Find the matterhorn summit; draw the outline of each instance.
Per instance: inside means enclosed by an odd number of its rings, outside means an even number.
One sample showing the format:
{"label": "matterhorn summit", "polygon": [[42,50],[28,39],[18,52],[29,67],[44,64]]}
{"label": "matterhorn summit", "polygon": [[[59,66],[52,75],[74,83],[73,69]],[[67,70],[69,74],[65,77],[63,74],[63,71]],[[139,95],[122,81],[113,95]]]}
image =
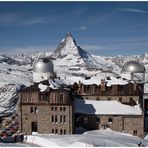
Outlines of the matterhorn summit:
{"label": "matterhorn summit", "polygon": [[69,57],[85,58],[87,59],[92,56],[90,55],[85,51],[78,46],[77,45],[75,40],[69,31],[66,36],[60,43],[55,51],[54,50],[53,57],[56,58],[63,58],[68,57],[71,58]]}
{"label": "matterhorn summit", "polygon": [[86,51],[80,48],[77,44],[75,40],[71,34],[72,33],[67,33],[66,37],[60,42],[56,50],[53,52],[52,57],[56,59],[56,60],[60,59],[61,61],[63,58],[63,62],[66,63],[67,67],[68,65],[71,66],[77,65],[82,66],[89,67],[91,66],[96,67],[96,62],[94,58]]}
{"label": "matterhorn summit", "polygon": [[87,76],[94,75],[98,69],[100,72],[109,71],[108,67],[104,66],[102,63],[95,61],[97,60],[86,51],[82,49],[82,48],[78,46],[75,40],[71,34],[72,33],[67,33],[66,37],[60,42],[56,50],[53,52],[52,57],[52,58],[56,59],[53,62],[56,73],[61,74],[65,74],[63,75],[70,74],[80,76],[80,75]]}
{"label": "matterhorn summit", "polygon": [[56,58],[63,58],[70,55],[77,56],[79,55],[78,47],[77,47],[76,43],[71,34],[72,33],[67,33],[66,37],[63,39],[62,40],[55,51],[54,50],[53,57]]}

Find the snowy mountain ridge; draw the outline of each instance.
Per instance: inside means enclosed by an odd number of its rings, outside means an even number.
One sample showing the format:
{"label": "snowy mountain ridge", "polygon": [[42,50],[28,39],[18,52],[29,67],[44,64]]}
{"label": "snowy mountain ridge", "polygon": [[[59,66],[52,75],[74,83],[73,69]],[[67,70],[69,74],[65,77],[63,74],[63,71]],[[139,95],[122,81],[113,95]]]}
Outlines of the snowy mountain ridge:
{"label": "snowy mountain ridge", "polygon": [[17,94],[18,88],[19,88],[23,85],[28,86],[32,84],[32,68],[33,62],[41,56],[47,56],[51,55],[51,56],[56,59],[54,61],[53,59],[54,69],[58,76],[65,78],[63,77],[71,76],[84,77],[88,76],[92,77],[97,76],[101,77],[112,76],[119,76],[121,72],[121,69],[124,63],[129,60],[136,60],[141,62],[145,65],[146,71],[146,81],[148,81],[148,53],[144,54],[145,55],[121,56],[122,55],[112,57],[102,56],[90,55],[89,53],[77,46],[76,42],[73,38],[71,34],[67,34],[66,38],[63,39],[60,43],[57,48],[53,53],[53,54],[49,52],[48,53],[40,52],[33,54],[27,53],[22,54],[18,54],[14,56],[0,55],[0,111],[1,115],[7,113],[13,112],[15,109],[15,103],[12,102],[17,102]]}
{"label": "snowy mountain ridge", "polygon": [[65,76],[65,71],[69,76],[70,74],[74,75],[79,76],[77,75],[85,76],[89,73],[90,76],[95,74],[97,70],[98,71],[104,73],[115,73],[111,71],[110,67],[106,66],[105,66],[100,62],[97,61],[95,57],[91,55],[86,51],[81,48],[77,45],[75,40],[71,34],[69,33],[68,33],[65,38],[61,41],[56,50],[55,50],[51,56],[57,60],[53,61],[55,69],[56,72],[57,70],[57,73],[64,73]]}
{"label": "snowy mountain ridge", "polygon": [[61,41],[56,50],[53,52],[52,57],[56,59],[56,60],[60,60],[64,59],[66,61],[70,62],[70,66],[74,66],[89,67],[98,68],[98,64],[96,60],[86,51],[79,47],[76,42],[72,35],[69,33],[68,33],[65,38]]}
{"label": "snowy mountain ridge", "polygon": [[60,42],[56,50],[54,51],[52,56],[55,58],[63,58],[67,56],[71,56],[81,58],[85,58],[87,59],[92,56],[84,50],[82,49],[78,46],[77,46],[76,42],[73,37],[69,32],[64,39]]}

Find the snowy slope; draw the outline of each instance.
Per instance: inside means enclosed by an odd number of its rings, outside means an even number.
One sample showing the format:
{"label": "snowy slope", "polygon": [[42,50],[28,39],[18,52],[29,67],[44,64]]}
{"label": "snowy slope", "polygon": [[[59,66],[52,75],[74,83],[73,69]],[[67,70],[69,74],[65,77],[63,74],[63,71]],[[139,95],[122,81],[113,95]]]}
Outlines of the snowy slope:
{"label": "snowy slope", "polygon": [[76,135],[46,135],[41,134],[31,135],[27,136],[27,142],[34,144],[38,144],[37,145],[46,147],[47,145],[49,148],[49,145],[53,147],[97,147],[95,146],[100,147],[137,147],[140,142],[145,146],[148,146],[148,141],[146,136],[145,140],[144,140],[138,137],[130,135],[131,134],[121,133],[117,132],[110,129],[106,129],[108,130],[97,130],[85,132],[84,134]]}
{"label": "snowy slope", "polygon": [[93,55],[93,56],[98,62],[99,64],[99,62],[103,64],[104,66],[108,66],[112,72],[113,71],[115,73],[119,74],[120,76],[122,67],[124,64],[124,63],[130,60],[135,60],[140,62],[143,63],[146,69],[146,82],[148,82],[148,53],[146,53],[142,55],[125,56],[118,55],[118,56],[111,57],[103,56],[99,56]]}
{"label": "snowy slope", "polygon": [[65,38],[61,41],[56,50],[53,52],[52,57],[56,59],[52,62],[54,62],[55,70],[58,74],[62,74],[60,76],[68,74],[69,76],[70,74],[78,76],[79,75],[83,76],[87,76],[87,75],[91,76],[98,73],[98,72],[103,74],[101,75],[104,75],[104,72],[108,73],[112,75],[113,75],[109,67],[105,66],[100,62],[97,62],[97,60],[87,52],[79,47],[73,37],[70,33],[68,33]]}
{"label": "snowy slope", "polygon": [[13,58],[5,56],[0,56],[0,114],[1,112],[0,117],[2,114],[14,112],[17,99],[17,93],[22,84],[26,86],[28,86],[31,84],[32,76],[32,72],[29,70],[32,69],[31,65],[27,65],[29,64],[25,62],[27,61],[18,61]]}

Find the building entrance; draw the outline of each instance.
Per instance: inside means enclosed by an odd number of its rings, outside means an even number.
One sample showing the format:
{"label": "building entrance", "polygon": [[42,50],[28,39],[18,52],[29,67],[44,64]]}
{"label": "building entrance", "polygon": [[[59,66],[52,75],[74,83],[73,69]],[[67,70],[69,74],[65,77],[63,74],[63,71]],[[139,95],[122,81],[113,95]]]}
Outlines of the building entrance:
{"label": "building entrance", "polygon": [[32,122],[31,125],[31,131],[34,132],[38,132],[37,123],[38,122]]}

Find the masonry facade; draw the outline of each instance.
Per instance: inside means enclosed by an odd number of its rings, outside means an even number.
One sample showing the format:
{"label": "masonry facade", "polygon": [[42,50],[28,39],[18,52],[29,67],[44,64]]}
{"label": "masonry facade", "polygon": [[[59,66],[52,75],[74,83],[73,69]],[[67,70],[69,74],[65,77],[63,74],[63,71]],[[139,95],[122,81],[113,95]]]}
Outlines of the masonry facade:
{"label": "masonry facade", "polygon": [[86,129],[90,130],[105,129],[109,128],[116,131],[127,133],[137,136],[142,137],[144,136],[144,130],[143,116],[141,115],[137,116],[139,115],[96,115],[80,114],[76,114],[76,122],[75,126],[77,127],[81,127],[80,126]]}
{"label": "masonry facade", "polygon": [[38,84],[35,84],[25,89],[19,93],[19,103],[18,101],[19,106],[18,111],[19,109],[19,115],[20,131],[25,133],[30,134],[33,132],[35,132],[47,134],[70,134],[74,133],[73,116],[73,101],[71,93],[71,91],[67,89],[48,89],[48,90],[44,92],[40,92],[39,87],[38,89]]}
{"label": "masonry facade", "polygon": [[134,107],[135,105],[139,104],[141,109],[141,115],[131,114],[132,115],[122,114],[104,114],[98,114],[78,113],[75,114],[75,126],[79,128],[79,126],[89,130],[103,129],[110,128],[116,131],[128,133],[136,136],[143,137],[144,135],[144,124],[143,103],[143,97],[142,99],[143,93],[143,85],[142,83],[130,82],[128,84],[124,85],[113,85],[107,86],[107,84],[105,80],[101,80],[101,84],[99,85],[94,84],[90,85],[86,85],[80,82],[78,83],[74,83],[73,87],[73,91],[76,93],[76,97],[81,97],[85,100],[95,100],[99,102],[100,101],[117,101],[121,103],[130,107]]}
{"label": "masonry facade", "polygon": [[[49,87],[42,93],[38,87],[39,83],[35,83],[31,86],[22,90],[19,94],[19,100],[18,104],[19,108],[19,113],[20,131],[25,133],[30,134],[34,131],[35,132],[47,134],[71,134],[75,133],[75,129],[78,127],[82,127],[88,130],[104,129],[109,128],[116,131],[128,133],[136,136],[143,137],[144,135],[144,126],[143,103],[142,99],[143,91],[143,84],[141,83],[137,84],[136,82],[130,82],[125,85],[121,85],[117,84],[108,86],[105,80],[101,80],[101,82],[99,85],[93,84],[87,85],[80,82],[76,84],[76,82],[68,88],[61,88],[53,89]],[[134,107],[135,105],[139,104],[141,109],[141,114],[120,114],[116,113],[112,114],[91,114],[79,113],[75,112],[76,105],[74,105],[75,97],[84,100],[104,101],[116,101],[120,103],[130,107]]]}

